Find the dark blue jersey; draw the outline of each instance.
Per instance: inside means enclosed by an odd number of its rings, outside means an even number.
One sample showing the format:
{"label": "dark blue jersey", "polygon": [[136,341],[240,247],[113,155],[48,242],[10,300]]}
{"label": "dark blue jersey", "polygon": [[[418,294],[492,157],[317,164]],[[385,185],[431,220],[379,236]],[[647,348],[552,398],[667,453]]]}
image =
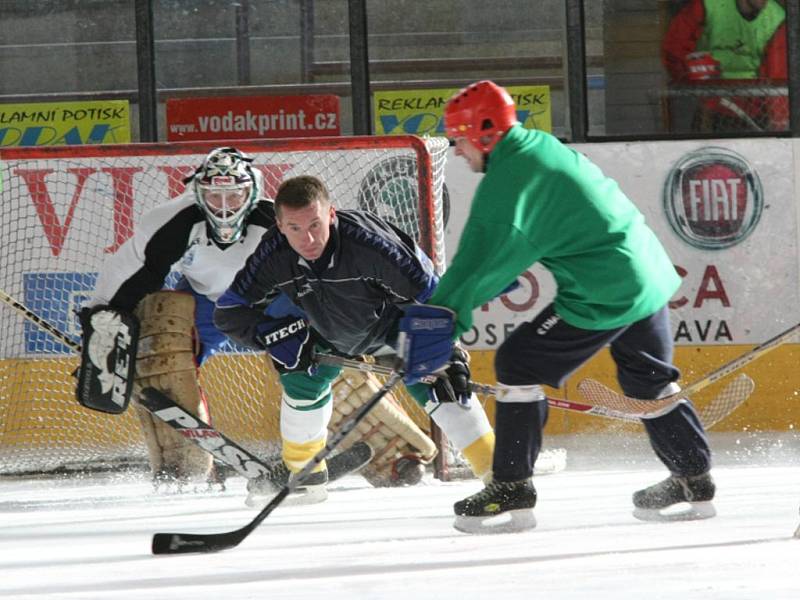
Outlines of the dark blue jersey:
{"label": "dark blue jersey", "polygon": [[331,225],[331,235],[325,250],[320,258],[310,263],[296,253],[276,227],[269,230],[228,289],[218,300],[214,318],[217,326],[238,343],[251,347],[260,347],[254,335],[256,325],[264,319],[263,308],[282,292],[299,308],[304,311],[316,335],[339,352],[349,355],[369,354],[392,341],[403,305],[427,301],[438,281],[431,261],[407,234],[367,212],[340,209]]}

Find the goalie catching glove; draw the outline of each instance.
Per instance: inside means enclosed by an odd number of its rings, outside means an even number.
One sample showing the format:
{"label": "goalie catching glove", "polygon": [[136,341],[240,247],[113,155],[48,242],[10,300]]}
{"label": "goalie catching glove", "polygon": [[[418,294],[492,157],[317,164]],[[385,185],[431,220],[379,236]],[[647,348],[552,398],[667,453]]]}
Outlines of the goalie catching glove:
{"label": "goalie catching glove", "polygon": [[82,330],[82,343],[81,363],[78,370],[78,383],[76,394],[79,403],[85,407],[105,413],[118,414],[125,411],[131,398],[139,334],[139,320],[129,312],[113,309],[105,304],[90,308],[84,308],[79,314]]}
{"label": "goalie catching glove", "polygon": [[313,355],[313,344],[308,323],[305,319],[292,316],[276,319],[269,318],[258,325],[257,336],[261,344],[269,353],[278,372],[283,373],[304,371],[313,374],[315,366],[312,359]]}

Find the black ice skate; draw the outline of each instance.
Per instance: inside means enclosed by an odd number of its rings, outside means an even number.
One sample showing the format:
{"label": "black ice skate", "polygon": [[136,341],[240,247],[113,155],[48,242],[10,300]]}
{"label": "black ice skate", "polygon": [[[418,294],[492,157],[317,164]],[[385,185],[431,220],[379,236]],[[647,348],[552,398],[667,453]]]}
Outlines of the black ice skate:
{"label": "black ice skate", "polygon": [[633,498],[635,509],[633,515],[642,520],[674,521],[679,520],[693,520],[709,518],[715,516],[716,512],[712,502],[715,494],[715,485],[710,475],[707,473],[702,475],[685,477],[672,475],[666,479],[654,485],[634,493]]}
{"label": "black ice skate", "polygon": [[[326,460],[327,471],[311,474],[302,485],[295,489],[284,503],[285,505],[318,503],[327,499],[326,483],[357,472],[371,461],[374,455],[373,447],[360,440],[347,449]],[[249,481],[247,485],[248,495],[244,503],[250,507],[262,507],[282,488],[287,485],[292,474],[281,460],[272,466],[270,475],[263,475]]]}
{"label": "black ice skate", "polygon": [[493,480],[480,492],[454,504],[455,519],[454,528],[465,533],[482,534],[519,532],[534,528],[536,523],[532,510],[536,504],[537,493],[530,479],[512,482],[501,482]]}

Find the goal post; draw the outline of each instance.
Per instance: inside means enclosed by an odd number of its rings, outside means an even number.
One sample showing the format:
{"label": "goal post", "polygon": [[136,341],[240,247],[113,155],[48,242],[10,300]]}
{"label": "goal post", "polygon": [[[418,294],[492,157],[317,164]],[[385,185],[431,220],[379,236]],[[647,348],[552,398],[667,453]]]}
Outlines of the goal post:
{"label": "goal post", "polygon": [[[97,273],[106,256],[117,251],[130,236],[142,213],[185,192],[183,181],[213,148],[230,144],[254,156],[253,166],[264,175],[265,196],[273,197],[282,179],[297,175],[315,175],[325,182],[337,207],[368,210],[395,224],[417,240],[441,273],[444,268],[444,167],[448,145],[446,138],[419,138],[414,136],[349,137],[58,147],[0,149],[0,288],[74,340],[80,341],[76,311],[92,293]],[[75,399],[73,373],[79,358],[46,332],[7,307],[0,307],[0,474],[38,473],[147,464],[146,451],[133,410],[121,415],[104,415],[81,407]],[[256,454],[278,450],[279,383],[264,354],[232,348],[209,359],[200,370],[201,383],[209,398],[214,426]],[[405,393],[401,401],[421,428],[431,431],[427,417]]]}

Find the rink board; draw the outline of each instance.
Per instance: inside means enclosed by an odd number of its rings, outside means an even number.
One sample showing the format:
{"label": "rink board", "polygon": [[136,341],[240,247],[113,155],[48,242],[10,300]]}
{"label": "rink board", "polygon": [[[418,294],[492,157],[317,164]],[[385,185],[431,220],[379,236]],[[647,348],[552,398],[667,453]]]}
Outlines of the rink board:
{"label": "rink board", "polygon": [[[19,375],[20,379],[4,378],[1,385],[4,389],[0,403],[0,446],[51,447],[55,444],[76,448],[89,440],[115,446],[138,436],[138,422],[132,409],[122,416],[105,415],[80,407],[74,397],[74,385],[67,375],[60,384],[53,386],[50,401],[33,403],[23,397],[24,381],[46,367],[51,372],[54,361],[25,361],[25,369],[6,369]],[[746,403],[714,427],[715,432],[791,432],[800,420],[800,387],[794,375],[794,366],[800,362],[800,346],[792,344],[778,348],[744,369],[756,383],[755,392]],[[270,382],[259,398],[251,400],[217,394],[209,398],[212,414],[217,417],[216,426],[244,444],[279,439],[278,422],[280,390],[276,382]],[[686,384],[749,350],[753,346],[678,347],[676,351],[676,362],[683,372],[682,382]],[[551,408],[547,434],[565,434],[585,432],[618,432],[623,435],[641,430],[641,425]],[[572,376],[563,388],[547,390],[552,395],[579,402],[581,398],[575,386],[583,377],[593,377],[615,388],[614,365],[605,350]],[[472,356],[473,380],[494,384],[493,365],[494,351],[473,351]],[[700,407],[704,406],[727,381],[723,379],[692,399]],[[258,403],[259,410],[248,411],[252,416],[243,427],[226,417],[243,413],[247,402]],[[493,422],[494,398],[484,397],[487,413]],[[74,359],[62,360],[64,373],[68,374],[76,363]],[[10,365],[11,361],[1,361],[0,372]],[[224,359],[235,364],[238,358],[231,356]],[[245,369],[240,375],[250,375]]]}

